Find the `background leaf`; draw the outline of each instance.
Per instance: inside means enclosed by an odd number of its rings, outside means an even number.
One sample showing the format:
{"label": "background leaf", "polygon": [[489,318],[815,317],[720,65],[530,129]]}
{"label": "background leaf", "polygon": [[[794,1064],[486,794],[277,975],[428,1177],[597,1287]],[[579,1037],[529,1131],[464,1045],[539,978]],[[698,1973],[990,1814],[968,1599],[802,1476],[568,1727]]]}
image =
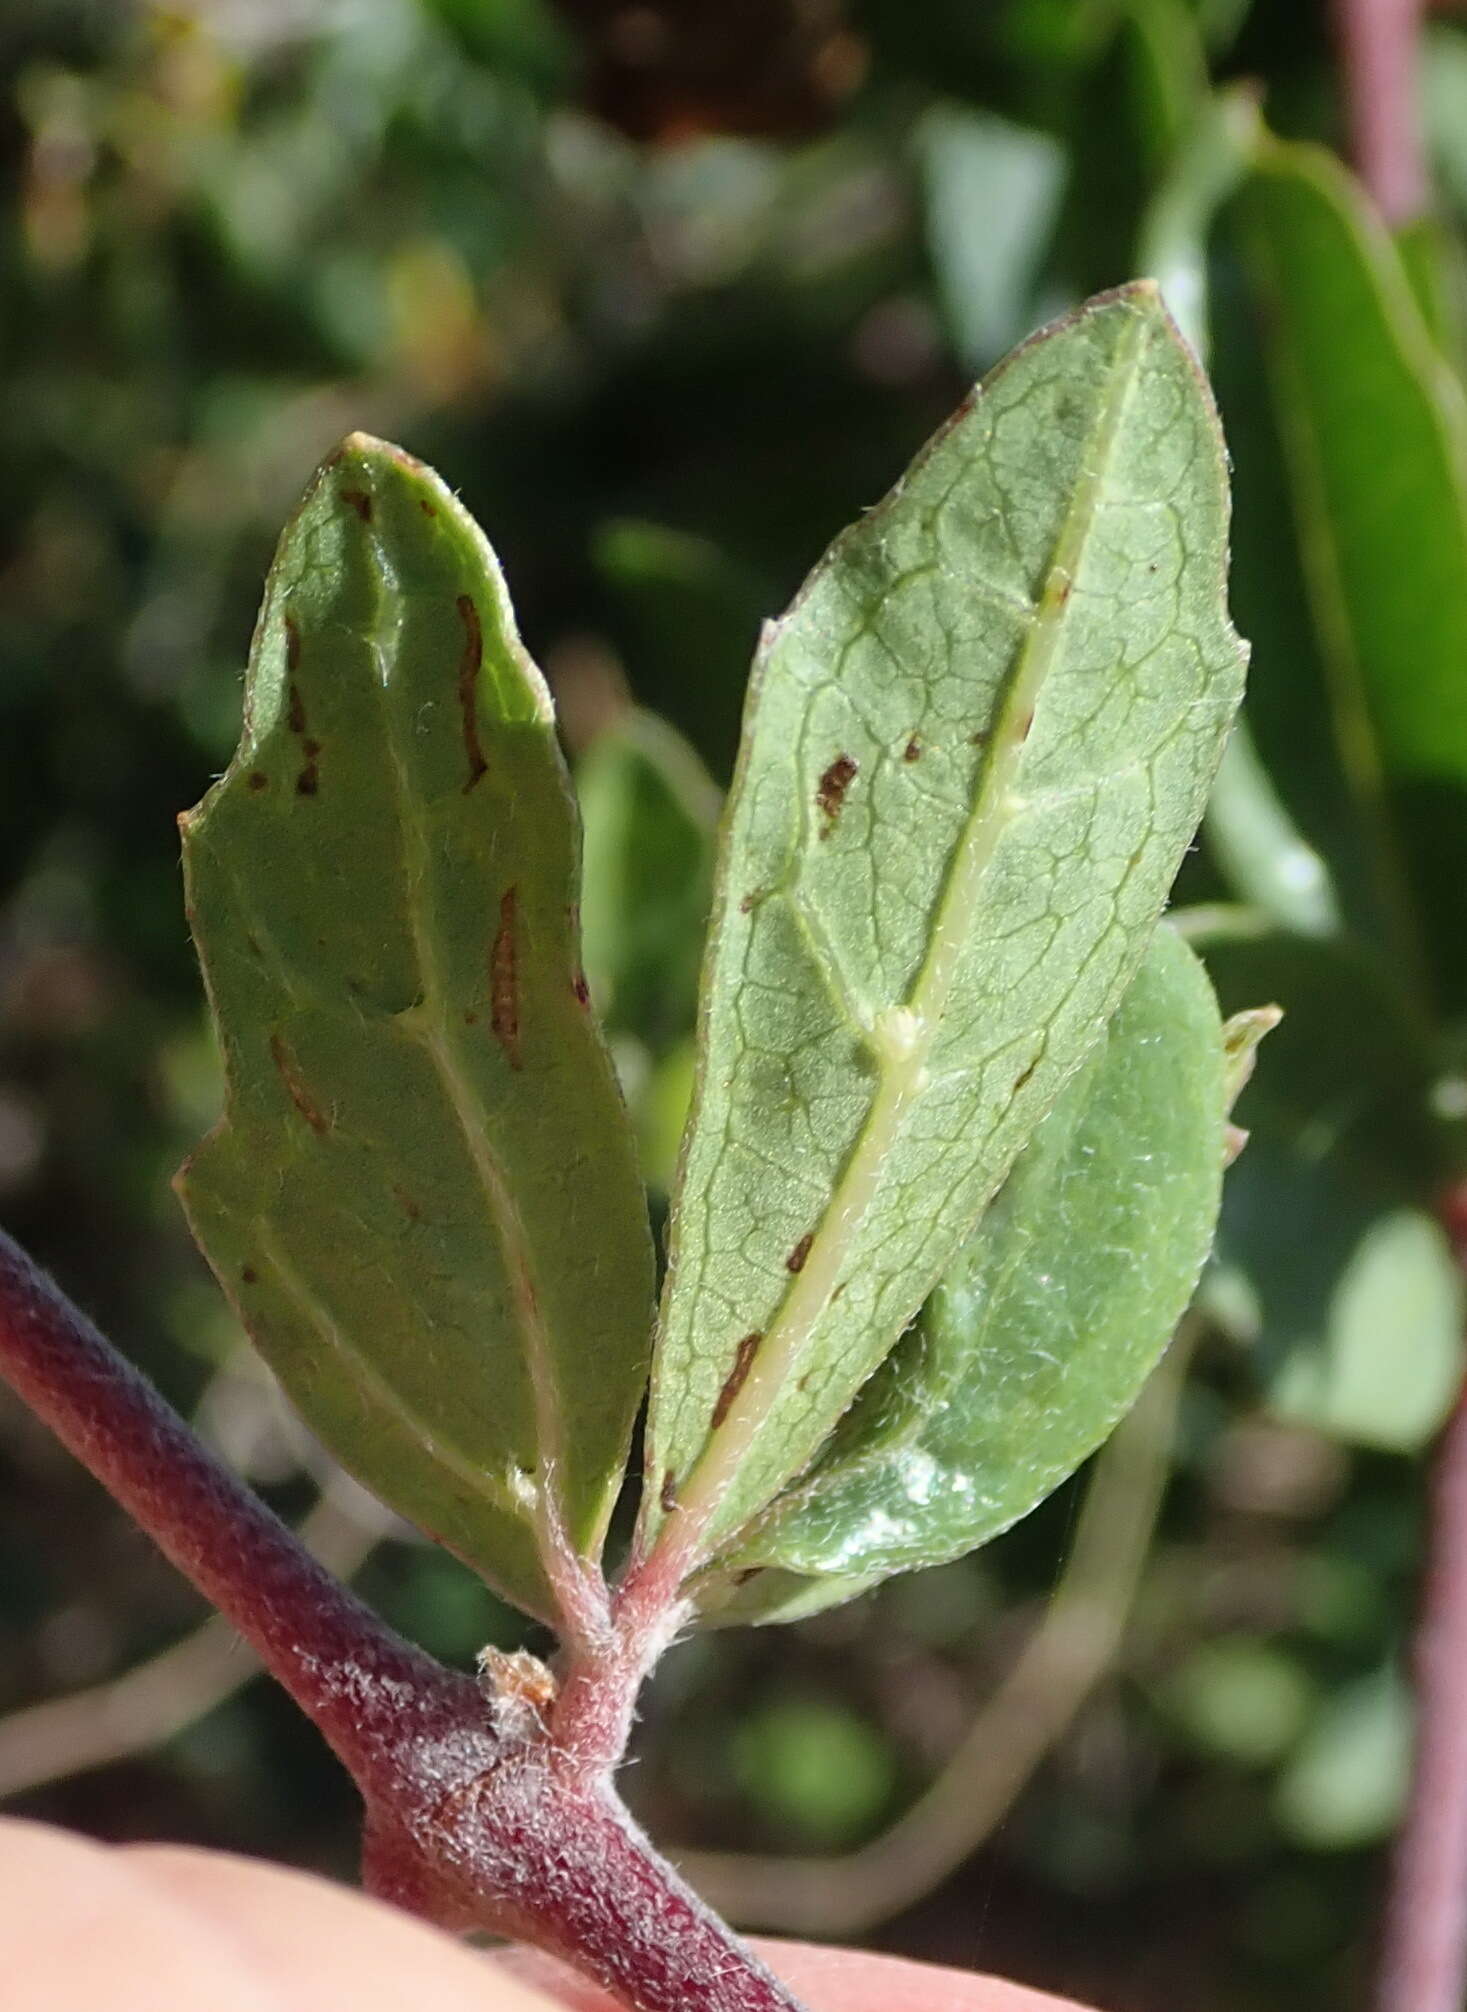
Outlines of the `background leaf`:
{"label": "background leaf", "polygon": [[1236,1111],[1250,1143],[1226,1184],[1219,1241],[1220,1276],[1211,1288],[1220,1318],[1250,1342],[1257,1375],[1280,1413],[1364,1444],[1411,1451],[1435,1433],[1456,1388],[1462,1358],[1460,1281],[1441,1232],[1426,1214],[1446,1165],[1430,1106],[1431,1056],[1401,1000],[1369,954],[1355,946],[1289,935],[1239,916],[1231,926],[1222,918],[1196,936],[1226,1011],[1265,996],[1284,1006],[1284,1022],[1263,1046]]}
{"label": "background leaf", "polygon": [[686,1528],[726,1537],[806,1461],[921,1303],[1054,1097],[1098,1037],[1132,974],[1198,816],[1241,685],[1242,656],[1221,607],[1227,492],[1206,390],[1151,287],[1103,299],[1020,350],[937,438],[886,502],[837,542],[763,646],[722,849],[704,992],[703,1058],[682,1173],[649,1417],[647,1526],[677,1504]]}
{"label": "background leaf", "polygon": [[355,435],[320,471],[279,545],[251,658],[243,742],[228,773],[184,824],[191,916],[226,1057],[227,1115],[180,1177],[192,1227],[250,1333],[314,1430],[355,1474],[531,1611],[554,1613],[540,1563],[560,1521],[584,1550],[598,1547],[617,1487],[644,1371],[651,1280],[649,1240],[628,1125],[585,995],[575,936],[577,826],[544,685],[519,644],[495,561],[477,528],[436,476],[391,448]]}
{"label": "background leaf", "polygon": [[[1240,198],[1241,243],[1266,312],[1262,322],[1315,623],[1325,655],[1342,758],[1364,809],[1389,821],[1382,843],[1401,850],[1423,918],[1455,915],[1467,866],[1467,606],[1467,493],[1463,393],[1446,371],[1392,242],[1343,169],[1319,149],[1276,142],[1266,144]],[[1467,956],[1459,928],[1422,930],[1399,930],[1397,953],[1420,959],[1429,947],[1433,979],[1446,1002],[1459,1008],[1467,996]]]}
{"label": "background leaf", "polygon": [[997,1198],[910,1330],[862,1392],[808,1477],[777,1503],[716,1572],[733,1580],[738,1618],[758,1617],[762,1582],[740,1583],[753,1565],[809,1574],[855,1575],[929,1566],[971,1551],[1026,1514],[1095,1448],[1129,1407],[1164,1349],[1195,1286],[1215,1227],[1223,1161],[1224,1054],[1216,1004],[1202,966],[1173,931],[1161,929],[1103,1038],[1022,1152]]}
{"label": "background leaf", "polygon": [[697,980],[711,892],[714,836],[720,797],[694,753],[674,730],[651,714],[628,711],[597,737],[575,773],[584,837],[581,912],[583,960],[594,1006],[609,1030],[633,1032],[656,1053],[689,1034],[695,1017]]}

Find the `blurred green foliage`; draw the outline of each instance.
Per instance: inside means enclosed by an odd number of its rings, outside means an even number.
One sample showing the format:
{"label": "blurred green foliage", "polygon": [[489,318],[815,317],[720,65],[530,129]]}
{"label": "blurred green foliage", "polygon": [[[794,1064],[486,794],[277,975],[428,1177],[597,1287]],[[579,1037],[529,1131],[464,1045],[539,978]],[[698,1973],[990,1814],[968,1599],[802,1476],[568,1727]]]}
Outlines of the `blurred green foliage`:
{"label": "blurred green foliage", "polygon": [[[1467,855],[1467,519],[1462,382],[1467,31],[1439,22],[1424,40],[1423,115],[1436,188],[1433,217],[1395,240],[1336,158],[1343,119],[1323,0],[862,0],[805,8],[761,0],[732,38],[707,0],[633,8],[582,0],[12,0],[0,28],[0,1215],[291,1515],[309,1504],[322,1463],[253,1372],[184,1232],[166,1180],[217,1110],[218,1085],[181,913],[175,823],[233,744],[248,626],[275,529],[320,454],[353,425],[401,439],[456,481],[499,549],[583,772],[596,913],[587,964],[610,1021],[654,1187],[667,1180],[686,1094],[693,969],[715,786],[727,780],[752,642],[835,530],[878,496],[979,370],[1050,312],[1151,265],[1214,375],[1236,468],[1234,614],[1255,647],[1248,721],[1181,889],[1226,1011],[1271,996],[1287,1009],[1238,1112],[1253,1139],[1234,1172],[1163,1523],[1121,1661],[1001,1830],[950,1883],[884,1933],[889,1945],[1000,1969],[1132,2012],[1300,2012],[1359,2001],[1380,1853],[1401,1796],[1410,1714],[1399,1669],[1414,1598],[1423,1457],[1460,1374],[1460,1288],[1433,1206],[1462,1161],[1467,1013],[1460,892]],[[929,1780],[1012,1655],[1063,1558],[1075,1497],[1069,1490],[987,1552],[793,1629],[696,1642],[658,1674],[629,1788],[660,1838],[788,1851],[860,1841]],[[193,1624],[194,1601],[37,1427],[0,1412],[0,1709],[119,1673]],[[19,1806],[106,1835],[191,1836],[350,1872],[354,1809],[314,1736],[270,1687],[256,1683],[159,1751],[31,1791]],[[450,1562],[393,1532],[360,1575],[367,1596],[440,1653],[463,1658],[518,1626]]]}

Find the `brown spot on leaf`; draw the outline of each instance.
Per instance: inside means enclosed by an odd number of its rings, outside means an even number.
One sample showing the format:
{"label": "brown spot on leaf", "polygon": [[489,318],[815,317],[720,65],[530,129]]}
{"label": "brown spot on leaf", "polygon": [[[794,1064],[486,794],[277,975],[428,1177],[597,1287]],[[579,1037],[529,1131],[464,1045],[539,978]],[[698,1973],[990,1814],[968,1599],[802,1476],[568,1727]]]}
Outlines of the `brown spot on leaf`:
{"label": "brown spot on leaf", "polygon": [[762,890],[756,889],[744,894],[739,903],[739,911],[744,914],[750,914],[759,904],[763,898]]}
{"label": "brown spot on leaf", "polygon": [[293,679],[288,686],[288,724],[291,731],[302,736],[306,732],[307,722],[303,698],[298,684]]}
{"label": "brown spot on leaf", "polygon": [[329,1129],[329,1121],[314,1101],[300,1073],[298,1065],[281,1036],[275,1034],[270,1037],[270,1050],[273,1062],[296,1109],[316,1133],[323,1134]]}
{"label": "brown spot on leaf", "polygon": [[831,1294],[831,1304],[834,1304],[845,1292],[848,1281],[843,1280],[835,1286]]}
{"label": "brown spot on leaf", "polygon": [[798,1242],[789,1254],[786,1261],[788,1271],[796,1275],[803,1270],[814,1240],[812,1232],[807,1232]]}
{"label": "brown spot on leaf", "polygon": [[1029,708],[1016,722],[1015,727],[1016,738],[1020,743],[1026,740],[1032,728],[1034,717],[1033,709]]}
{"label": "brown spot on leaf", "polygon": [[907,742],[903,752],[903,760],[908,763],[913,763],[920,759],[924,751],[923,744],[919,736],[914,733]]}
{"label": "brown spot on leaf", "polygon": [[733,1582],[736,1587],[741,1587],[758,1577],[763,1567],[753,1566],[738,1571],[734,1576]]}
{"label": "brown spot on leaf", "polygon": [[458,672],[458,695],[462,716],[464,740],[469,772],[464,791],[472,790],[487,768],[479,738],[476,696],[478,677],[482,662],[482,627],[476,603],[469,594],[457,596],[457,608],[464,627],[465,639]]}
{"label": "brown spot on leaf", "polygon": [[588,1007],[590,1003],[590,994],[588,982],[583,972],[578,970],[573,977],[573,990],[578,1003],[583,1007]]}
{"label": "brown spot on leaf", "polygon": [[268,788],[269,778],[263,771],[255,770],[248,775],[247,788],[253,793],[258,793]]}
{"label": "brown spot on leaf", "polygon": [[763,1339],[762,1332],[754,1331],[745,1335],[738,1344],[733,1365],[716,1401],[711,1418],[711,1425],[715,1429],[722,1425],[746,1381],[756,1353]]}
{"label": "brown spot on leaf", "polygon": [[438,514],[435,506],[425,498],[418,499],[418,506],[423,514],[429,518],[435,518]]}
{"label": "brown spot on leaf", "polygon": [[519,1007],[517,973],[516,888],[512,886],[505,891],[500,904],[500,923],[492,944],[489,961],[491,1025],[512,1069],[518,1070],[522,1066],[519,1043]]}
{"label": "brown spot on leaf", "polygon": [[298,667],[300,662],[301,648],[298,624],[290,615],[286,615],[283,623],[285,636],[287,668],[293,673]]}
{"label": "brown spot on leaf", "polygon": [[258,1279],[258,1274],[254,1267],[247,1265],[241,1268],[240,1277],[243,1284],[254,1285]]}
{"label": "brown spot on leaf", "polygon": [[969,737],[970,745],[980,749],[986,747],[990,738],[989,730],[981,729],[973,732]]}
{"label": "brown spot on leaf", "polygon": [[1016,1094],[1026,1086],[1032,1078],[1037,1068],[1039,1057],[1035,1056],[1016,1078],[1012,1086],[1011,1094]]}
{"label": "brown spot on leaf", "polygon": [[849,754],[841,753],[831,763],[821,776],[816,792],[817,802],[825,820],[820,836],[825,839],[833,830],[841,812],[849,788],[858,771],[858,762]]}
{"label": "brown spot on leaf", "polygon": [[664,1513],[672,1513],[677,1507],[677,1488],[676,1477],[670,1470],[663,1475],[659,1493],[659,1503]]}
{"label": "brown spot on leaf", "polygon": [[416,1201],[399,1185],[394,1184],[393,1194],[407,1217],[414,1222],[421,1220],[422,1211]]}
{"label": "brown spot on leaf", "polygon": [[318,740],[306,736],[302,745],[304,765],[297,779],[296,792],[303,796],[313,796],[317,793],[319,782],[319,755],[322,747]]}
{"label": "brown spot on leaf", "polygon": [[471,1009],[466,1009],[463,1016],[466,1025],[473,1025],[477,1024],[478,1016],[476,1012]]}
{"label": "brown spot on leaf", "polygon": [[354,488],[343,488],[339,493],[342,500],[352,508],[364,524],[370,524],[373,516],[373,499],[367,491]]}

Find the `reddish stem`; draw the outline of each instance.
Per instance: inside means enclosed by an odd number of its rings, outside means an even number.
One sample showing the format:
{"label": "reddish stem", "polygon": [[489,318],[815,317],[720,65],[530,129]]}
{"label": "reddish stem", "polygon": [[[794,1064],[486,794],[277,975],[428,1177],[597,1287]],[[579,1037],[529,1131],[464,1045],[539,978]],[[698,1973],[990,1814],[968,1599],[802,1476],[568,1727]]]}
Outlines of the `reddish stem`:
{"label": "reddish stem", "polygon": [[144,1528],[174,1565],[236,1626],[354,1774],[369,1773],[382,1758],[384,1742],[401,1737],[402,1699],[411,1695],[415,1710],[456,1715],[478,1700],[476,1687],[401,1640],[310,1556],[279,1520],[203,1445],[185,1423],[10,1238],[0,1231],[0,1374]]}
{"label": "reddish stem", "polygon": [[[1465,1384],[1437,1448],[1428,1496],[1427,1560],[1413,1650],[1416,1716],[1412,1777],[1407,1809],[1394,1854],[1385,1916],[1376,2012],[1460,2012],[1467,1999],[1467,1388]],[[1467,1191],[1465,1187],[1448,1196],[1442,1212],[1461,1266],[1467,1273]]]}
{"label": "reddish stem", "polygon": [[485,1928],[531,1941],[584,1969],[638,2012],[799,2012],[795,2001],[661,1859],[627,1817],[610,1782],[651,1638],[603,1641],[600,1661],[576,1665],[567,1692],[566,1738],[507,1687],[489,1692],[400,1639],[315,1561],[10,1239],[0,1232],[0,1373],[132,1514],[176,1566],[237,1626],[351,1771],[366,1805],[365,1881],[369,1889],[447,1927]]}
{"label": "reddish stem", "polygon": [[1334,15],[1342,72],[1350,151],[1357,172],[1389,224],[1399,226],[1419,217],[1427,206],[1428,186],[1418,113],[1417,44],[1423,0],[1334,0]]}

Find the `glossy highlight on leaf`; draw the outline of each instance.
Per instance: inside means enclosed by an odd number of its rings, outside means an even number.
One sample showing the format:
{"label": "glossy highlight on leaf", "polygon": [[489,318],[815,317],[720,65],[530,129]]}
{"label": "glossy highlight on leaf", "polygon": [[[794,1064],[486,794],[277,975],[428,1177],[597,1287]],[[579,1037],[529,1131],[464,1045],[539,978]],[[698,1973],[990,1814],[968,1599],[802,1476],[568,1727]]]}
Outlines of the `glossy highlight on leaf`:
{"label": "glossy highlight on leaf", "polygon": [[[1211,987],[1197,959],[1175,933],[1163,927],[1097,1048],[1057,1100],[919,1319],[861,1393],[809,1475],[773,1505],[742,1545],[710,1572],[704,1599],[736,1620],[787,1618],[800,1574],[809,1592],[803,1610],[848,1595],[842,1579],[923,1567],[961,1556],[1027,1514],[1092,1452],[1134,1401],[1187,1304],[1211,1244],[1220,1196],[1227,1096],[1223,1031]],[[746,1576],[753,1567],[775,1567],[774,1585]]]}
{"label": "glossy highlight on leaf", "polygon": [[1045,1113],[1098,1039],[1135,971],[1201,809],[1242,685],[1243,654],[1223,609],[1227,498],[1221,443],[1206,387],[1150,284],[1142,283],[1095,302],[1024,346],[990,377],[885,500],[831,548],[786,616],[765,632],[724,836],[703,991],[703,1056],[682,1170],[651,1401],[643,1540],[671,1513],[707,1552],[755,1514],[805,1465],[942,1274]]}
{"label": "glossy highlight on leaf", "polygon": [[183,823],[191,919],[227,1064],[227,1114],[179,1178],[192,1228],[253,1339],[317,1435],[372,1489],[532,1612],[555,1613],[543,1565],[561,1541],[594,1554],[611,1508],[644,1378],[651,1295],[651,1248],[628,1122],[584,989],[577,942],[578,827],[545,685],[520,645],[495,560],[477,527],[438,478],[398,450],[356,434],[322,467],[280,541],[251,655],[242,743],[226,776]]}

